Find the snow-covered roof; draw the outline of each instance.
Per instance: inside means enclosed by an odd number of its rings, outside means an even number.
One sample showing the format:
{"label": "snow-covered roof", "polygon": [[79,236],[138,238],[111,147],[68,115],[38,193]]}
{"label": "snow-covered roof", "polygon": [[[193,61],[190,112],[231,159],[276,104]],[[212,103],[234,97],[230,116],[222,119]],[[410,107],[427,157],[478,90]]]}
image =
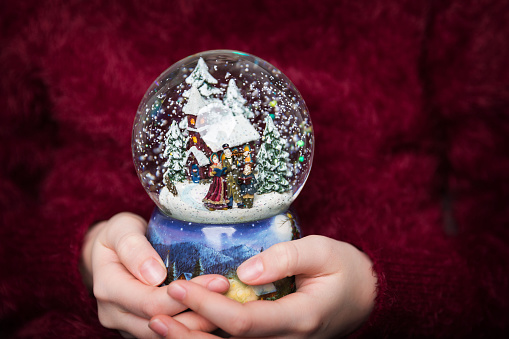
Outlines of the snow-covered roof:
{"label": "snow-covered roof", "polygon": [[213,102],[200,109],[198,113],[196,126],[204,142],[215,152],[222,150],[222,144],[228,144],[232,147],[238,146],[260,139],[260,136],[249,120],[242,115],[235,116],[230,108],[219,102]]}
{"label": "snow-covered roof", "polygon": [[200,150],[195,146],[192,146],[186,153],[186,162],[191,153],[193,154],[198,162],[198,164],[201,168],[202,167],[207,165],[211,163],[210,162],[209,158]]}

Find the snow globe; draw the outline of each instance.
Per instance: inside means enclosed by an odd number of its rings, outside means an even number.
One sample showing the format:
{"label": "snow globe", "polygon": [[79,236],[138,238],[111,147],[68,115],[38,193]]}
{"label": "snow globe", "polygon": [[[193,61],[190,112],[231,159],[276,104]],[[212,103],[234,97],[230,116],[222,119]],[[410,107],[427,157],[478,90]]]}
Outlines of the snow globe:
{"label": "snow globe", "polygon": [[147,237],[165,263],[168,273],[165,284],[178,279],[189,279],[202,274],[222,274],[231,281],[228,296],[241,302],[264,299],[268,300],[280,298],[294,290],[293,278],[288,278],[261,286],[247,286],[237,278],[236,269],[244,261],[276,243],[300,238],[298,220],[290,206],[301,190],[308,176],[313,158],[314,138],[309,112],[299,92],[287,77],[271,64],[250,54],[226,50],[215,50],[192,55],[172,65],[153,82],[140,103],[134,123],[132,139],[132,150],[135,167],[142,184],[157,206],[149,222]]}

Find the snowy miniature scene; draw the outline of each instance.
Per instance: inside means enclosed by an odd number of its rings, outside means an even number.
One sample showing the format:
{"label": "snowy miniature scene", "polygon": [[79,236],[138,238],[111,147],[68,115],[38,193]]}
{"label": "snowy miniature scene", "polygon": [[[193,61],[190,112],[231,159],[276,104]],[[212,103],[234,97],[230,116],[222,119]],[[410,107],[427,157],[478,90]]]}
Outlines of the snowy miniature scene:
{"label": "snowy miniature scene", "polygon": [[236,273],[237,267],[244,261],[277,243],[300,238],[300,231],[294,216],[291,212],[282,213],[267,219],[243,223],[214,225],[197,223],[191,223],[167,217],[156,210],[152,216],[147,236],[149,240],[163,260],[167,271],[167,277],[164,284],[168,284],[175,280],[183,279],[188,280],[203,274],[220,274],[228,278],[230,282],[230,289],[226,295],[232,299],[242,302],[257,300],[272,300],[277,299],[293,291],[295,287],[293,278],[288,278],[264,285],[254,286],[246,285],[239,280]]}
{"label": "snowy miniature scene", "polygon": [[273,66],[262,60],[244,53],[229,51],[212,51],[189,57],[172,66],[159,77],[148,90],[139,107],[133,130],[133,157],[140,180],[151,197],[165,214],[180,220],[215,224],[245,222],[267,218],[287,210],[300,191],[307,178],[311,165],[314,142],[312,126],[304,101],[289,79]]}

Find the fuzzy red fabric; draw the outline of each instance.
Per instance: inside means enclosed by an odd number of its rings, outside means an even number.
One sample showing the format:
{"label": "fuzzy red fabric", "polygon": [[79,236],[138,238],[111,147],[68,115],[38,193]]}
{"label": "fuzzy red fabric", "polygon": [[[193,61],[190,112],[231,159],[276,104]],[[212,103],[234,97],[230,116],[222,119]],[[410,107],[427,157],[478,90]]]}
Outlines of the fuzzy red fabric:
{"label": "fuzzy red fabric", "polygon": [[372,317],[355,335],[369,337],[399,336],[438,337],[507,337],[509,322],[509,207],[509,66],[509,4],[505,1],[388,1],[384,0],[362,1],[208,1],[204,0],[158,1],[4,1],[0,3],[1,26],[0,221],[0,336],[20,338],[118,338],[117,332],[103,328],[98,321],[95,301],[83,285],[78,267],[84,234],[94,221],[107,219],[119,211],[131,211],[147,218],[154,206],[138,180],[132,165],[130,147],[131,129],[137,106],[149,84],[167,67],[190,54],[212,49],[233,49],[255,54],[280,68],[299,88],[310,110],[316,134],[315,163],[308,182],[295,204],[306,234],[321,234],[354,244],[370,255],[379,279],[378,295]]}

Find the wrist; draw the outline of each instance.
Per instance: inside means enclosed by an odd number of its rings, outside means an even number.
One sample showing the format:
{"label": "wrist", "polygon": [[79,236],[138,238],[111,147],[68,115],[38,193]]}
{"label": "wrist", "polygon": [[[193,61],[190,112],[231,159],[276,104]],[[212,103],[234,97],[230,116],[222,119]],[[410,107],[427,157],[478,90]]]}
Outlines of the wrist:
{"label": "wrist", "polygon": [[104,227],[106,225],[106,221],[102,221],[95,224],[90,227],[84,238],[81,254],[80,263],[80,270],[84,284],[91,292],[93,285],[92,262],[92,252],[93,246],[98,234]]}
{"label": "wrist", "polygon": [[373,269],[373,262],[369,256],[364,252],[357,249],[358,253],[358,259],[356,272],[358,275],[355,296],[356,306],[358,310],[359,317],[352,328],[357,329],[363,325],[369,318],[375,306],[375,300],[377,296],[377,292],[378,278],[375,271]]}

